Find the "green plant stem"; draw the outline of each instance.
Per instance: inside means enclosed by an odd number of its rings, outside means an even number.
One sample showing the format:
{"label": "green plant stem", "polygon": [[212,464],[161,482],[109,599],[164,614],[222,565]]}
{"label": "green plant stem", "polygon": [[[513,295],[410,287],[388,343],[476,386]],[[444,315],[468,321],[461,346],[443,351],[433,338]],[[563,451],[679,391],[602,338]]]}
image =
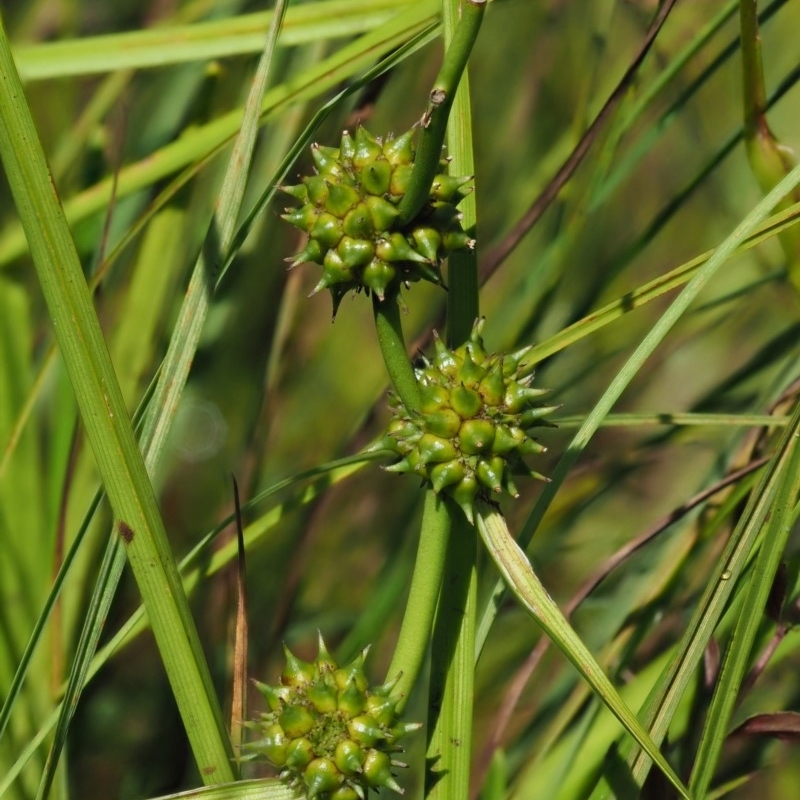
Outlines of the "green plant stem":
{"label": "green plant stem", "polygon": [[453,509],[453,529],[448,550],[432,645],[431,674],[429,693],[428,740],[425,781],[425,800],[446,800],[469,797],[472,720],[474,695],[475,626],[477,599],[477,532],[463,514]]}
{"label": "green plant stem", "polygon": [[429,96],[429,102],[421,123],[422,130],[408,189],[398,206],[399,213],[398,224],[403,225],[414,219],[427,201],[434,178],[439,168],[448,118],[460,80],[481,25],[487,0],[466,0],[462,4],[462,15]]}
{"label": "green plant stem", "polygon": [[426,496],[417,555],[405,613],[397,643],[387,675],[386,682],[398,679],[393,694],[401,696],[398,711],[405,706],[418,677],[429,643],[450,537],[451,520],[449,510],[443,498],[429,491]]}
{"label": "green plant stem", "polygon": [[[447,344],[452,348],[457,347],[469,338],[473,324],[479,315],[478,268],[477,249],[473,247],[454,251],[448,258],[447,280],[449,289],[447,299]],[[453,103],[450,123],[447,127],[447,151],[450,158],[449,169],[452,175],[474,175],[475,171],[472,137],[472,122],[468,71],[464,69]],[[462,226],[471,239],[475,240],[477,219],[476,192],[473,191],[463,199],[459,206],[462,216]],[[458,0],[448,0],[443,5],[444,36],[446,44],[452,41],[458,28]],[[448,54],[453,45],[448,44]]]}
{"label": "green plant stem", "polygon": [[233,780],[232,753],[206,663],[171,552],[156,501],[91,300],[71,234],[55,190],[15,66],[4,29],[0,21],[0,154],[30,248],[33,260],[92,450],[117,521],[114,534],[122,536],[182,718],[186,720],[190,743],[205,783]]}
{"label": "green plant stem", "polygon": [[[473,525],[451,502],[446,507],[451,520],[451,539],[446,562],[432,645],[431,672],[428,703],[428,740],[424,794],[428,800],[444,800],[468,797],[470,786],[474,693],[475,634],[477,606],[477,533]],[[443,67],[431,94],[432,103],[445,86],[446,105],[435,112],[439,115],[430,127],[441,126],[428,141],[424,130],[422,138],[430,147],[427,157],[437,168],[442,144],[441,134],[447,126],[447,140],[451,174],[474,175],[472,124],[466,63],[482,20],[483,10],[468,2],[462,5],[458,0],[443,0],[444,37],[446,50]],[[477,254],[473,247],[453,252],[448,259],[447,338],[449,347],[456,347],[466,341],[479,314]],[[475,239],[476,205],[474,191],[460,203],[463,228]]]}
{"label": "green plant stem", "polygon": [[421,402],[419,389],[413,368],[408,357],[402,329],[398,299],[397,295],[393,293],[387,295],[382,301],[373,292],[373,309],[378,341],[388,374],[395,391],[409,412],[417,410]]}

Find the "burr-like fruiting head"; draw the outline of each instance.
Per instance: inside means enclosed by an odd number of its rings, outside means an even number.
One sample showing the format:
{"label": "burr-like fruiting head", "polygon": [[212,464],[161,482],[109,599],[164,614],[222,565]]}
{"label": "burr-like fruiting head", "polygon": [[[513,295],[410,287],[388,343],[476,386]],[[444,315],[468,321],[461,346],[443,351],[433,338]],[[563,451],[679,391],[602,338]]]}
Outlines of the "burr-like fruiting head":
{"label": "burr-like fruiting head", "polygon": [[468,341],[454,350],[449,350],[439,338],[435,339],[435,355],[432,360],[422,359],[416,370],[422,401],[419,410],[409,411],[397,396],[391,395],[390,403],[394,416],[387,433],[401,459],[386,470],[420,475],[437,492],[444,492],[453,498],[472,522],[475,499],[481,496],[486,499],[505,493],[516,497],[518,493],[511,475],[522,474],[546,480],[526,464],[524,458],[544,452],[545,448],[528,435],[532,428],[549,424],[544,417],[556,408],[542,405],[539,400],[546,391],[532,386],[533,374],[524,376],[524,359],[530,348],[504,355],[486,353],[482,338],[483,320],[477,320]]}
{"label": "burr-like fruiting head", "polygon": [[309,237],[304,249],[289,260],[293,266],[305,262],[313,262],[322,266],[322,275],[313,293],[329,288],[332,294],[335,313],[343,296],[350,290],[373,292],[380,298],[404,285],[421,279],[442,284],[441,265],[447,255],[454,250],[475,245],[461,227],[461,216],[455,207],[469,190],[465,187],[472,179],[448,176],[444,171],[434,179],[429,200],[415,218],[406,224],[400,224],[398,206],[407,189],[414,161],[413,130],[395,138],[377,139],[360,126],[353,137],[345,130],[339,148],[312,145],[316,174],[302,178],[300,184],[282,187],[283,191],[302,202],[300,208],[287,208],[282,218],[306,232]]}
{"label": "burr-like fruiting head", "polygon": [[263,757],[279,770],[281,777],[310,798],[321,800],[364,800],[369,790],[385,787],[402,795],[403,790],[395,778],[393,768],[406,766],[394,757],[401,751],[396,742],[407,733],[420,728],[420,724],[402,723],[396,710],[400,697],[392,694],[393,684],[370,687],[363,668],[366,650],[347,666],[339,667],[333,659],[320,635],[318,656],[314,662],[302,662],[285,647],[286,665],[278,687],[257,683],[257,687],[266,700],[269,710],[250,726],[258,731],[256,739],[245,745],[247,759]]}

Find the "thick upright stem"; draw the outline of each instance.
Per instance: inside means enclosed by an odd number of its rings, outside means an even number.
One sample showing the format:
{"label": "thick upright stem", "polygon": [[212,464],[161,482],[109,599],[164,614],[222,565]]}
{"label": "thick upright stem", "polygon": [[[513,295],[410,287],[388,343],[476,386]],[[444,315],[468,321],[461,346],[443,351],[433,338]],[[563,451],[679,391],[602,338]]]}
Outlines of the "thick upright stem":
{"label": "thick upright stem", "polygon": [[405,614],[397,644],[387,675],[387,681],[398,679],[393,693],[402,697],[397,709],[404,707],[419,675],[429,643],[447,554],[451,523],[449,510],[442,498],[429,491],[426,497],[417,556]]}
{"label": "thick upright stem", "polygon": [[[474,323],[479,314],[478,265],[477,245],[472,248],[464,248],[453,252],[448,257],[447,280],[449,288],[447,300],[447,344],[453,348],[459,346],[469,337]],[[452,175],[474,175],[475,171],[472,138],[471,110],[468,71],[464,69],[454,100],[447,129],[447,153],[450,159],[449,170]],[[476,240],[477,207],[475,191],[465,197],[458,206],[462,216],[462,226],[472,240]],[[459,26],[458,14],[459,6],[458,0],[449,0],[443,4],[444,35],[446,43],[452,41]]]}
{"label": "thick upright stem", "polygon": [[453,528],[436,620],[432,647],[431,680],[429,691],[427,768],[425,778],[425,800],[444,800],[469,797],[474,676],[474,656],[477,573],[476,569],[477,535],[475,529],[460,512],[453,510]]}
{"label": "thick upright stem", "polygon": [[462,5],[462,16],[444,58],[442,66],[429,96],[429,103],[421,122],[422,132],[408,188],[398,207],[400,214],[398,222],[402,226],[416,217],[428,199],[432,184],[439,167],[447,123],[457,88],[482,22],[486,0],[466,0]]}

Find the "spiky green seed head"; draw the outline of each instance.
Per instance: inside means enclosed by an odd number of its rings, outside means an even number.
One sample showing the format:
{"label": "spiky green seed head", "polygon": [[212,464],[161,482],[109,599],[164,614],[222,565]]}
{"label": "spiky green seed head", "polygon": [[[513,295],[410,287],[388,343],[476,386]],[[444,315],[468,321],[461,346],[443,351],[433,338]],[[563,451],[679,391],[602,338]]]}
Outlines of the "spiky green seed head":
{"label": "spiky green seed head", "polygon": [[376,138],[360,126],[353,137],[345,130],[339,148],[312,145],[311,152],[318,173],[303,178],[300,184],[282,187],[283,191],[303,204],[298,208],[287,208],[282,218],[307,233],[310,238],[300,253],[289,259],[292,266],[307,261],[322,266],[322,275],[313,293],[326,289],[332,293],[335,314],[342,297],[349,291],[374,292],[380,299],[404,286],[421,279],[442,285],[441,265],[450,252],[475,245],[462,228],[461,216],[456,207],[470,190],[471,178],[446,175],[447,161],[441,161],[442,172],[434,179],[429,199],[417,216],[407,224],[400,225],[398,206],[408,188],[415,155],[413,129],[397,137]]}
{"label": "spiky green seed head", "polygon": [[461,507],[469,520],[473,520],[475,499],[492,499],[504,494],[516,497],[518,493],[512,478],[513,474],[523,474],[547,480],[527,466],[525,457],[543,452],[545,448],[529,436],[532,428],[551,424],[544,418],[557,407],[540,405],[540,400],[545,391],[532,386],[532,375],[526,374],[524,359],[530,348],[505,355],[487,353],[482,340],[483,320],[477,320],[467,342],[452,351],[437,337],[435,341],[435,355],[431,360],[423,359],[415,369],[422,401],[419,410],[409,411],[396,395],[389,396],[394,417],[388,429],[389,438],[400,459],[386,470],[417,475],[430,484],[434,492],[448,494]]}
{"label": "spiky green seed head", "polygon": [[257,732],[253,740],[244,746],[246,760],[262,757],[279,770],[282,778],[307,797],[319,800],[364,800],[370,790],[384,787],[403,794],[390,768],[406,766],[393,758],[401,749],[396,742],[405,735],[419,728],[418,724],[400,722],[397,710],[400,696],[393,694],[394,682],[371,688],[364,670],[365,650],[343,668],[335,662],[320,635],[318,657],[314,662],[301,661],[285,647],[286,664],[278,687],[255,683],[267,702],[268,709],[257,722],[248,725]]}

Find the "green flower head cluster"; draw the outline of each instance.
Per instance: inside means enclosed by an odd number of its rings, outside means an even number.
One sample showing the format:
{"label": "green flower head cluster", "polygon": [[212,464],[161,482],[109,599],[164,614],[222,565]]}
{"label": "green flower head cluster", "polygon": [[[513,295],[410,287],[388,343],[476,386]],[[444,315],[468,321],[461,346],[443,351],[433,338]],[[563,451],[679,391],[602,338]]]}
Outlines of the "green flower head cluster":
{"label": "green flower head cluster", "polygon": [[373,292],[381,299],[401,286],[422,279],[442,284],[441,266],[443,259],[454,250],[475,245],[461,227],[461,215],[455,207],[466,194],[465,186],[472,179],[448,176],[444,171],[435,177],[428,201],[412,221],[401,224],[398,206],[408,188],[414,161],[414,129],[394,138],[376,139],[364,127],[358,127],[354,136],[344,131],[339,149],[313,144],[311,150],[317,173],[302,179],[300,184],[282,187],[283,191],[302,202],[300,208],[286,209],[283,219],[308,233],[309,239],[303,250],[289,260],[292,266],[311,261],[323,266],[322,276],[313,293],[326,289],[331,291],[335,313],[342,298],[349,290]]}
{"label": "green flower head cluster", "polygon": [[302,662],[285,647],[286,665],[278,687],[256,683],[269,708],[258,723],[251,723],[259,732],[259,739],[246,744],[249,759],[262,756],[280,771],[280,776],[308,797],[320,800],[364,800],[369,789],[389,788],[401,795],[403,791],[392,773],[393,767],[406,767],[393,756],[402,750],[396,743],[405,734],[419,728],[419,724],[399,722],[396,708],[400,698],[392,695],[393,683],[370,688],[363,669],[366,649],[347,666],[339,667],[331,656],[320,635],[318,656],[314,662]]}
{"label": "green flower head cluster", "polygon": [[423,359],[415,372],[422,396],[419,410],[409,411],[396,395],[389,396],[394,417],[387,432],[401,460],[386,469],[390,471],[417,474],[430,484],[435,492],[443,492],[452,497],[472,522],[476,498],[489,499],[504,492],[515,497],[519,495],[511,475],[522,474],[547,480],[527,466],[523,458],[544,452],[544,447],[529,437],[528,432],[535,427],[550,424],[543,418],[557,408],[540,405],[538,401],[546,391],[532,386],[533,375],[523,376],[525,355],[530,351],[529,347],[507,355],[487,354],[482,339],[483,319],[477,321],[467,342],[451,351],[437,336],[433,361]]}

